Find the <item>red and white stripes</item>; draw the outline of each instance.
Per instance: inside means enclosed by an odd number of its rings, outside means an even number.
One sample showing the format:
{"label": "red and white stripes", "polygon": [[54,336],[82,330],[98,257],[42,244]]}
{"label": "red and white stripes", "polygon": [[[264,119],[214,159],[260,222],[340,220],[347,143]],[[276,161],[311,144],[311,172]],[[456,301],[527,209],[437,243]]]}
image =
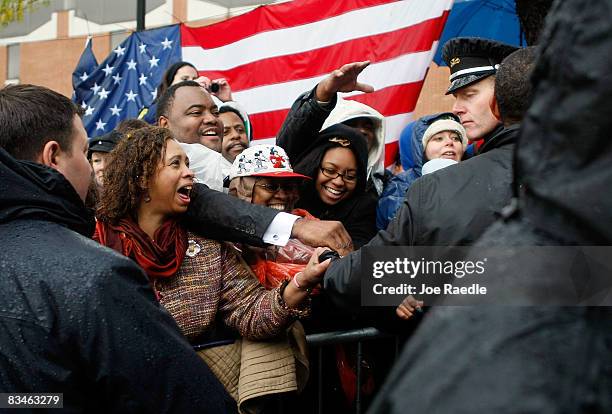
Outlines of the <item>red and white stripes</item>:
{"label": "red and white stripes", "polygon": [[195,65],[200,74],[213,78],[225,77],[230,82],[235,100],[239,102],[251,116],[255,140],[273,140],[293,102],[300,93],[311,89],[330,72],[348,62],[368,60],[372,62],[360,76],[360,81],[373,85],[376,91],[370,94],[358,93],[345,94],[345,98],[357,100],[374,108],[386,117],[386,140],[390,159],[401,131],[411,119],[425,76],[452,5],[452,0],[348,0],[338,1],[316,0],[297,0],[290,2],[258,8],[251,12],[213,25],[197,28],[181,27],[182,49],[183,59]]}

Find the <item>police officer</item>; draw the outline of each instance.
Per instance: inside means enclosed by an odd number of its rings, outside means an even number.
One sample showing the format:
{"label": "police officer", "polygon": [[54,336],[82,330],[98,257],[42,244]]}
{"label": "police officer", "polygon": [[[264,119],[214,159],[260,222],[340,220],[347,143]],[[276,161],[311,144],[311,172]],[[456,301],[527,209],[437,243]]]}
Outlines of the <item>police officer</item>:
{"label": "police officer", "polygon": [[494,97],[495,75],[503,59],[518,48],[488,39],[463,37],[451,39],[444,45],[442,55],[450,70],[450,85],[446,94],[453,94],[455,101],[452,110],[460,119],[470,141],[485,140],[499,130],[501,126],[498,120],[493,114],[491,109]]}
{"label": "police officer", "polygon": [[95,182],[99,188],[103,188],[103,174],[108,158],[109,154],[115,147],[123,135],[114,130],[101,136],[90,139],[88,154],[88,158],[92,166]]}

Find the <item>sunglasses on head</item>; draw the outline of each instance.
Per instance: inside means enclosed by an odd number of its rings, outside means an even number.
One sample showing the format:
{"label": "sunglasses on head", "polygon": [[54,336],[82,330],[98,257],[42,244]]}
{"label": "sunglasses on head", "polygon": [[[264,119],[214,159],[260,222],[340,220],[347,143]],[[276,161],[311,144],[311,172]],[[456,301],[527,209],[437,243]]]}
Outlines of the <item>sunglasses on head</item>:
{"label": "sunglasses on head", "polygon": [[342,146],[342,147],[346,147],[350,146],[350,141],[344,138],[334,137],[327,140],[330,142],[336,143]]}

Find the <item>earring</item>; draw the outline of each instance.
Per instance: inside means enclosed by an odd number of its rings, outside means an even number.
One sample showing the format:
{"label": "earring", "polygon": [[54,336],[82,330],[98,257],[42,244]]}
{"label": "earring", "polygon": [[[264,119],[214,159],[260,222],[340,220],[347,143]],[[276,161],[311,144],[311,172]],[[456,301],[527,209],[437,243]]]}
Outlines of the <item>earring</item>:
{"label": "earring", "polygon": [[151,201],[150,195],[147,192],[144,197],[144,201],[147,203]]}

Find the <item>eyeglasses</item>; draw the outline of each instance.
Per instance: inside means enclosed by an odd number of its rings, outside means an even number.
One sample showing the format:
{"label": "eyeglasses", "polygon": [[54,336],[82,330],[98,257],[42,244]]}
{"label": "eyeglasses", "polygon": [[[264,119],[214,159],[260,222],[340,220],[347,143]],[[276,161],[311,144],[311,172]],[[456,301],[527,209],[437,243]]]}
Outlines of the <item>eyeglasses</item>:
{"label": "eyeglasses", "polygon": [[356,182],[357,178],[356,172],[351,172],[339,173],[336,169],[327,167],[320,167],[320,171],[321,171],[323,175],[329,178],[334,179],[341,176],[344,182]]}
{"label": "eyeglasses", "polygon": [[292,192],[298,190],[298,183],[287,183],[275,182],[273,183],[256,183],[255,186],[259,187],[270,193],[276,193],[282,189],[286,192]]}

